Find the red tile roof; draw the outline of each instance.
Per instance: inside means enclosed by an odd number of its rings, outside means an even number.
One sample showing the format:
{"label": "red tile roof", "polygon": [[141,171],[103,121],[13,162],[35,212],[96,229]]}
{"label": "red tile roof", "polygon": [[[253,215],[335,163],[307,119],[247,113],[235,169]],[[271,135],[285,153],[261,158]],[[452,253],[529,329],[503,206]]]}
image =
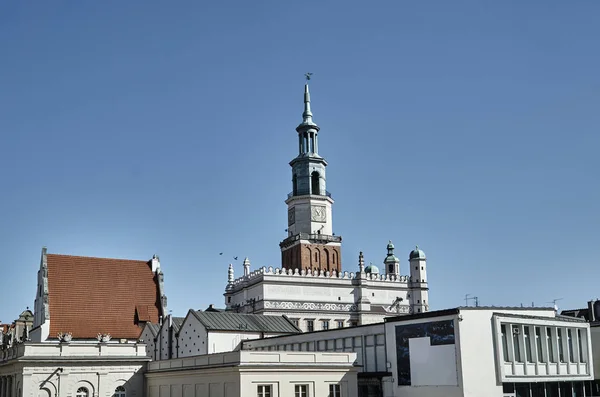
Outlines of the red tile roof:
{"label": "red tile roof", "polygon": [[71,332],[74,338],[95,338],[98,333],[108,333],[115,339],[126,338],[131,339],[140,337],[142,328],[136,324],[137,320],[142,320],[135,307],[144,307],[143,319],[154,323],[158,322],[161,305],[158,282],[147,261],[100,258],[47,254],[50,331],[49,338],[55,338],[59,332]]}

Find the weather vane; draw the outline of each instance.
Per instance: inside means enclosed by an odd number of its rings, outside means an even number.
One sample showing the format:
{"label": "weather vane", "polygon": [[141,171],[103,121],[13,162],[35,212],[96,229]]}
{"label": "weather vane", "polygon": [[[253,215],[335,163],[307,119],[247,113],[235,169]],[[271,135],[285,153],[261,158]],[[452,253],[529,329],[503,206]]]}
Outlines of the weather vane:
{"label": "weather vane", "polygon": [[312,75],[314,74],[309,72],[307,73],[305,73],[306,80],[308,81],[310,80]]}

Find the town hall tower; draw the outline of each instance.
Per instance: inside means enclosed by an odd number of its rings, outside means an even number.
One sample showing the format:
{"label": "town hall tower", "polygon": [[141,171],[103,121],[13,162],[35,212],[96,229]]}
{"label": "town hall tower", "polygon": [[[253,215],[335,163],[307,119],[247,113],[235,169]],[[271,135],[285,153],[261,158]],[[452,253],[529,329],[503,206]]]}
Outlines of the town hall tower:
{"label": "town hall tower", "polygon": [[334,202],[326,187],[326,174],[325,170],[327,163],[324,158],[319,155],[318,137],[320,128],[313,120],[311,111],[308,81],[305,87],[303,120],[296,129],[298,136],[298,155],[290,163],[292,170],[292,192],[288,194],[286,202],[288,209],[288,237],[280,243],[282,254],[282,268],[317,271],[341,271],[341,237],[334,235],[332,227],[332,206]]}

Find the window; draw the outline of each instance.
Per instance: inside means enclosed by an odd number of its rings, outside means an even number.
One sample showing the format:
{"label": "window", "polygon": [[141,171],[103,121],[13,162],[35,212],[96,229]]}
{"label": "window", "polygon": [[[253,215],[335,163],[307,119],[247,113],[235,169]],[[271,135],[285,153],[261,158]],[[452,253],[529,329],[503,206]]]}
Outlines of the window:
{"label": "window", "polygon": [[292,323],[297,327],[299,326],[299,319],[291,319]]}
{"label": "window", "polygon": [[532,354],[531,343],[530,330],[529,326],[524,326],[524,340],[526,356],[526,361],[528,362],[532,362]]}
{"label": "window", "polygon": [[572,333],[571,329],[568,329],[567,332],[568,349],[569,357],[569,362],[576,362],[574,361],[573,342]]}
{"label": "window", "polygon": [[308,397],[308,385],[295,385],[295,396],[293,397]]}
{"label": "window", "polygon": [[351,327],[355,327],[358,326],[358,321],[350,321],[350,325]]}
{"label": "window", "polygon": [[114,397],[126,397],[126,392],[124,387],[122,386],[120,386],[116,388],[114,393],[113,396]]}
{"label": "window", "polygon": [[523,361],[521,357],[521,346],[519,337],[520,331],[519,327],[516,326],[512,328],[513,334],[514,355],[516,363],[517,362],[521,362]]}
{"label": "window", "polygon": [[76,393],[76,397],[89,397],[89,393],[87,388],[83,387],[79,387],[81,388],[78,388]]}
{"label": "window", "polygon": [[559,358],[560,362],[564,363],[565,362],[564,355],[563,340],[562,329],[558,328],[557,330],[557,334],[558,348]]}
{"label": "window", "polygon": [[548,356],[549,362],[556,362],[556,359],[554,351],[554,346],[552,338],[552,332],[551,328],[546,328],[546,336],[548,348]]}
{"label": "window", "polygon": [[539,362],[545,362],[543,354],[542,344],[541,331],[540,327],[535,327],[535,338],[536,342],[537,360]]}
{"label": "window", "polygon": [[585,362],[583,350],[583,342],[581,329],[579,329],[577,330],[578,342],[579,358],[579,362]]}
{"label": "window", "polygon": [[322,328],[323,330],[327,330],[329,329],[330,321],[328,320],[322,320]]}
{"label": "window", "polygon": [[341,395],[340,385],[338,384],[330,384],[329,387],[329,396],[327,397],[340,397]]}
{"label": "window", "polygon": [[307,331],[309,332],[313,332],[314,330],[314,320],[306,320],[307,327]]}
{"label": "window", "polygon": [[319,180],[320,176],[318,172],[314,171],[311,175],[311,194],[316,195],[320,195],[320,187]]}
{"label": "window", "polygon": [[344,321],[342,320],[338,320],[337,323],[337,327],[340,328],[344,328]]}
{"label": "window", "polygon": [[270,385],[258,385],[257,388],[257,397],[271,397],[272,395],[272,386]]}
{"label": "window", "polygon": [[508,345],[507,340],[506,329],[506,325],[502,324],[501,327],[502,351],[503,349],[503,358],[505,362],[509,362]]}

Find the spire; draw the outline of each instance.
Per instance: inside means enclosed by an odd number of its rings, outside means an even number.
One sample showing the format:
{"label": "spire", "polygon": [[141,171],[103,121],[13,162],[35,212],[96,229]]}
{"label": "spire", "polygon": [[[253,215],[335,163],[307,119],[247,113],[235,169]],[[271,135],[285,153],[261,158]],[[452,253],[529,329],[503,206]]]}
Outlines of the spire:
{"label": "spire", "polygon": [[312,119],[313,115],[311,110],[310,101],[310,97],[309,86],[308,81],[310,80],[312,73],[305,73],[306,80],[304,94],[304,110],[302,114],[303,122],[298,126],[297,131],[300,132],[300,129],[306,130],[306,127],[315,128],[318,132],[319,128]]}
{"label": "spire", "polygon": [[364,265],[364,258],[362,250],[359,254],[359,271],[360,273],[364,273],[365,268]]}
{"label": "spire", "polygon": [[302,115],[303,119],[303,124],[307,124],[308,125],[313,124],[312,117],[313,116],[311,111],[310,104],[310,94],[309,90],[308,81],[305,85],[304,100],[304,111]]}
{"label": "spire", "polygon": [[243,262],[244,274],[244,276],[248,276],[250,272],[250,262],[248,258],[246,257]]}
{"label": "spire", "polygon": [[228,273],[228,282],[229,284],[233,283],[234,279],[234,272],[233,265],[231,264],[229,264]]}

